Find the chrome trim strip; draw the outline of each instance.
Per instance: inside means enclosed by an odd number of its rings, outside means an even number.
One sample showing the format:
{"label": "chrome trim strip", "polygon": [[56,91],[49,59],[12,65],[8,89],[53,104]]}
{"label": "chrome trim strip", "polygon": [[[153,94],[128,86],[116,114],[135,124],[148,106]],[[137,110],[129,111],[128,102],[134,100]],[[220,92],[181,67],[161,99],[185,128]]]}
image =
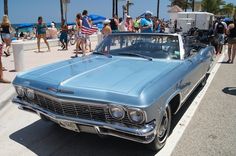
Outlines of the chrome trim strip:
{"label": "chrome trim strip", "polygon": [[[98,133],[98,134],[115,136],[118,137],[129,140],[137,142],[146,144],[151,142],[154,140],[156,133],[156,122],[154,121],[144,125],[143,127],[139,128],[123,127],[119,125],[102,122],[89,120],[76,118],[59,115],[48,111],[44,110],[36,105],[32,105],[16,97],[14,98],[13,98],[12,102],[18,104],[20,109],[32,112],[34,112],[39,115],[41,114],[46,116],[58,122],[64,121],[66,122],[70,122],[83,125],[90,126],[94,127]],[[106,129],[108,131],[107,132],[100,130],[102,129]],[[151,136],[150,138],[148,137]]]}

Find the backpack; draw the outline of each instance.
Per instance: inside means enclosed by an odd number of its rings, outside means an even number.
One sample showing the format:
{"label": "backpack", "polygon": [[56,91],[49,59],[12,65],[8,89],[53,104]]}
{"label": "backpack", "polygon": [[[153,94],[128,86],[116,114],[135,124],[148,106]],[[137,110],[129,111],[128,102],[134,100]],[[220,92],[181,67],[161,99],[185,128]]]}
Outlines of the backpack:
{"label": "backpack", "polygon": [[225,33],[224,32],[225,27],[223,23],[221,22],[220,21],[217,25],[216,29],[216,33],[221,34]]}

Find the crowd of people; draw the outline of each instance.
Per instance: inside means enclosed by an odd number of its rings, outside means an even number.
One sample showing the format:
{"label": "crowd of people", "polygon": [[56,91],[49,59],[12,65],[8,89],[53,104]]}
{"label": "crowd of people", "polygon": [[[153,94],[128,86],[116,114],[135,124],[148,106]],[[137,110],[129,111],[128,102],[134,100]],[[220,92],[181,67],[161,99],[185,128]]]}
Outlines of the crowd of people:
{"label": "crowd of people", "polygon": [[216,55],[220,55],[222,53],[223,45],[227,43],[228,45],[228,61],[227,59],[226,63],[233,63],[236,53],[236,16],[234,16],[234,20],[226,23],[227,22],[224,22],[222,18],[218,18],[214,23],[212,27],[213,32],[214,36],[216,42],[214,44],[216,52]]}
{"label": "crowd of people", "polygon": [[[103,21],[103,27],[101,31],[103,38],[107,37],[111,33],[123,32],[148,33],[164,33],[168,27],[168,23],[161,20],[151,14],[153,12],[147,11],[141,16],[137,17],[134,19],[129,15],[125,11],[123,19],[115,15],[111,19],[107,19]],[[234,22],[228,23],[226,24],[223,20],[217,19],[213,25],[212,28],[216,41],[215,47],[217,55],[222,53],[223,46],[227,41],[228,45],[228,58],[227,63],[233,63],[236,53],[236,15],[234,18]],[[47,40],[49,38],[57,38],[60,33],[59,40],[61,44],[62,50],[68,50],[68,36],[70,32],[69,27],[64,19],[61,22],[60,31],[56,27],[56,23],[54,22],[51,23],[51,27],[48,28],[46,23],[43,21],[43,17],[39,16],[35,27],[33,31],[37,40],[37,48],[40,53],[40,42],[42,38],[50,52],[50,46]],[[86,30],[86,28],[92,28],[93,26],[92,20],[88,16],[88,11],[84,10],[82,13],[78,13],[75,17],[75,30],[76,41],[75,56],[72,57],[78,57],[79,52],[81,51],[82,55],[85,55],[87,51],[92,51],[90,39],[89,35],[92,35],[84,32],[89,31],[91,34],[91,30]],[[0,28],[1,38],[2,42],[0,42],[0,82],[7,83],[11,83],[3,77],[3,71],[6,70],[2,65],[1,56],[5,55],[6,57],[10,56],[11,36],[12,28],[11,23],[7,15],[4,15],[0,24]],[[25,34],[20,32],[19,38],[20,37],[24,38]],[[96,28],[94,32],[98,30]]]}
{"label": "crowd of people", "polygon": [[165,28],[168,26],[166,22],[163,21],[152,15],[152,12],[148,11],[146,11],[143,16],[139,16],[134,19],[129,15],[125,12],[124,19],[120,18],[120,20],[117,15],[114,15],[112,19],[110,21],[110,25],[112,32],[126,31],[131,32],[136,32],[149,33],[154,32],[159,33],[163,33],[165,32]]}

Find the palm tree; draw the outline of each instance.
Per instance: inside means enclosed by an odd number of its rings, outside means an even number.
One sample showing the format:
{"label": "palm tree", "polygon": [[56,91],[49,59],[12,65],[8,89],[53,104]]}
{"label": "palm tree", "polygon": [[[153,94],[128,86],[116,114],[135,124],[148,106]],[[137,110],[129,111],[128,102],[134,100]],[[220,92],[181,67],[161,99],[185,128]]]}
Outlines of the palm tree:
{"label": "palm tree", "polygon": [[186,8],[187,9],[191,7],[191,4],[187,1],[189,0],[169,0],[171,1],[171,5],[169,6],[173,6],[176,5],[185,10],[186,12]]}
{"label": "palm tree", "polygon": [[8,0],[4,0],[4,14],[7,15],[8,15]]}
{"label": "palm tree", "polygon": [[225,5],[224,5],[221,10],[221,13],[228,16],[229,17],[233,16],[235,7],[233,3],[229,3]]}
{"label": "palm tree", "polygon": [[64,0],[60,0],[60,7],[61,17],[61,21],[64,20],[63,7],[63,2],[62,1]]}
{"label": "palm tree", "polygon": [[225,5],[225,1],[221,0],[203,0],[201,4],[202,4],[202,7],[203,11],[211,12],[211,13],[215,14],[219,14],[221,9],[220,10],[221,6]]}

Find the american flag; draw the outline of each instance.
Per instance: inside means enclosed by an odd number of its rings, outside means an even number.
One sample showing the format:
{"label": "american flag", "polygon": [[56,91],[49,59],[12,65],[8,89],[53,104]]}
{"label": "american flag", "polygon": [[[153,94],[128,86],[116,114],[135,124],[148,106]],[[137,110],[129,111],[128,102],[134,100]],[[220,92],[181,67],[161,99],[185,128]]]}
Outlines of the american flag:
{"label": "american flag", "polygon": [[92,35],[94,33],[98,31],[98,28],[93,26],[91,27],[82,26],[81,30],[82,34],[88,35]]}

